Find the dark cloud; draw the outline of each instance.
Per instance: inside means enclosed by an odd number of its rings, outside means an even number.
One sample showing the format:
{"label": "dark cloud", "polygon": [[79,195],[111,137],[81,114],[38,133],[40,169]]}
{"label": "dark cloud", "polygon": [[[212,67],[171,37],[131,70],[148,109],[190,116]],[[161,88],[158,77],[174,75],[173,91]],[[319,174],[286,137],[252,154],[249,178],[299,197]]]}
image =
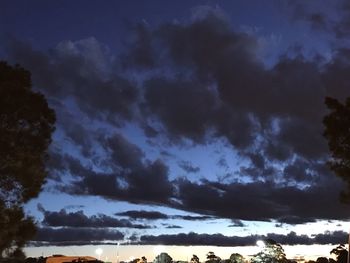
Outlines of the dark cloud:
{"label": "dark cloud", "polygon": [[332,28],[337,38],[342,39],[347,39],[349,35],[350,31],[350,7],[348,1],[344,0],[340,1],[340,5],[339,5],[337,21],[334,23],[333,28]]}
{"label": "dark cloud", "polygon": [[312,28],[314,29],[327,31],[328,29],[327,17],[324,14],[320,13],[313,13],[309,15],[308,20],[310,21],[311,25]]}
{"label": "dark cloud", "polygon": [[113,63],[111,60],[106,47],[100,43],[94,38],[89,38],[75,42],[67,41],[59,43],[54,49],[47,53],[34,50],[30,44],[14,39],[7,39],[7,50],[10,60],[23,66],[30,69],[33,77],[33,81],[35,86],[45,93],[58,99],[73,98],[80,108],[91,116],[111,120],[118,121],[131,118],[133,109],[131,105],[136,101],[138,94],[137,90],[133,84],[128,80],[113,72]]}
{"label": "dark cloud", "polygon": [[311,174],[311,172],[306,170],[305,171],[305,167],[309,166],[305,161],[296,159],[294,162],[293,162],[285,166],[284,170],[283,171],[285,177],[291,180],[294,180],[298,182],[308,182],[313,180],[315,175]]}
{"label": "dark cloud", "polygon": [[[271,180],[248,183],[222,183],[203,180],[199,182],[192,182],[185,179],[178,179],[172,182],[168,181],[163,164],[159,162],[145,164],[141,162],[133,160],[139,166],[135,171],[131,168],[114,174],[98,173],[84,167],[77,161],[66,156],[70,172],[74,172],[79,180],[68,189],[71,194],[88,195],[97,195],[109,199],[115,199],[144,204],[154,203],[201,214],[201,216],[185,216],[176,215],[170,216],[154,211],[128,211],[118,214],[140,219],[171,219],[194,220],[207,220],[221,217],[238,220],[252,220],[267,221],[276,220],[281,223],[298,224],[324,219],[346,219],[350,217],[345,205],[340,204],[338,197],[342,187],[341,181],[330,175],[324,165],[314,164],[311,170],[305,172],[302,168],[305,161],[297,159],[286,167],[281,178],[285,177],[288,182],[306,183],[312,181],[318,184],[300,187],[296,185],[282,185]],[[151,182],[150,178],[157,178]],[[67,191],[67,185],[63,189]],[[328,209],[323,209],[325,205]]]}
{"label": "dark cloud", "polygon": [[83,211],[71,212],[67,212],[64,208],[57,212],[54,212],[45,210],[44,211],[42,205],[39,210],[42,211],[44,215],[44,219],[42,220],[42,224],[46,226],[55,227],[75,227],[82,228],[80,227],[89,228],[106,228],[111,227],[126,228],[147,229],[152,227],[150,226],[138,224],[134,224],[124,219],[119,219],[108,216],[102,214],[90,216],[85,215]]}
{"label": "dark cloud", "polygon": [[67,138],[68,138],[75,144],[79,147],[81,152],[84,157],[89,157],[93,156],[94,152],[93,151],[93,141],[91,137],[90,132],[86,129],[80,124],[73,120],[72,116],[69,121],[66,119],[62,122],[66,124],[65,131]]}
{"label": "dark cloud", "polygon": [[180,229],[183,227],[176,225],[166,225],[165,228],[170,229]]}
{"label": "dark cloud", "polygon": [[145,244],[182,245],[202,245],[225,246],[255,246],[257,240],[261,240],[272,239],[283,245],[300,245],[323,244],[341,244],[346,242],[348,233],[340,231],[336,231],[334,232],[327,232],[310,237],[306,235],[297,235],[294,231],[286,235],[278,234],[255,235],[245,236],[225,236],[221,234],[199,234],[192,232],[187,234],[183,233],[171,235],[158,235],[160,236],[145,235],[140,237],[140,243]]}
{"label": "dark cloud", "polygon": [[132,219],[145,219],[149,220],[168,219],[179,219],[191,221],[198,221],[215,219],[215,217],[211,216],[206,216],[202,215],[198,216],[184,215],[169,215],[156,211],[133,210],[132,210],[127,211],[119,213],[114,214],[120,216],[126,216]]}
{"label": "dark cloud", "polygon": [[[210,116],[212,113],[215,102],[209,90],[201,86],[201,84],[191,81],[177,79],[153,78],[145,82],[145,99],[147,103],[144,108],[144,114],[158,117],[162,122],[167,130],[167,132],[174,140],[178,140],[182,137],[187,137],[198,142],[203,141],[204,137],[209,126]],[[177,100],[173,100],[176,96]]]}
{"label": "dark cloud", "polygon": [[152,162],[144,159],[144,153],[136,145],[131,143],[120,134],[116,134],[110,137],[103,137],[98,139],[108,154],[105,161],[112,172],[96,172],[89,167],[84,166],[78,159],[66,154],[60,160],[60,166],[63,167],[63,171],[67,172],[73,176],[74,180],[71,185],[62,185],[59,189],[65,192],[76,195],[92,195],[101,196],[107,199],[117,199],[132,202],[168,204],[170,198],[173,194],[173,185],[168,179],[168,167],[160,160],[156,160]]}
{"label": "dark cloud", "polygon": [[[266,69],[257,56],[258,44],[257,39],[244,33],[236,32],[231,29],[228,20],[207,9],[206,14],[186,24],[166,24],[149,33],[154,43],[161,44],[165,51],[164,55],[169,63],[161,63],[162,67],[168,68],[170,72],[181,72],[173,76],[168,74],[153,74],[144,81],[145,94],[142,108],[144,116],[151,120],[155,118],[162,123],[169,138],[176,141],[180,138],[188,138],[203,143],[211,137],[224,137],[241,153],[254,146],[258,137],[261,143],[260,147],[265,158],[284,160],[291,158],[294,152],[306,158],[317,158],[324,155],[327,149],[322,134],[322,117],[326,113],[322,98],[326,95],[318,64],[301,56],[293,58],[287,56],[281,57],[271,69]],[[305,130],[303,134],[295,131]],[[187,73],[181,73],[185,69]]]}
{"label": "dark cloud", "polygon": [[132,38],[129,42],[128,45],[129,52],[121,55],[121,59],[123,67],[129,69],[127,68],[136,69],[151,68],[155,66],[156,61],[155,57],[158,53],[153,49],[152,42],[152,31],[148,28],[146,23],[141,23],[136,25],[131,28],[133,33]]}
{"label": "dark cloud", "polygon": [[72,245],[93,244],[99,241],[114,241],[121,240],[125,237],[122,233],[116,230],[101,229],[91,228],[79,228],[75,227],[59,228],[53,228],[45,227],[43,228],[38,228],[37,233],[33,241],[40,243],[42,243],[38,245]]}
{"label": "dark cloud", "polygon": [[79,195],[90,195],[101,196],[107,199],[117,199],[131,202],[144,203],[165,204],[169,203],[169,199],[171,196],[173,187],[167,178],[167,167],[162,162],[158,160],[142,168],[125,174],[123,173],[115,173],[108,174],[102,173],[98,173],[88,170],[85,176],[66,189],[69,193]]}
{"label": "dark cloud", "polygon": [[174,215],[176,216],[172,216],[174,217],[172,218],[186,220],[190,221],[194,221],[211,220],[216,218],[212,216],[203,216],[205,215],[198,216],[182,215]]}
{"label": "dark cloud", "polygon": [[331,32],[331,26],[333,25],[335,18],[332,18],[332,12],[336,11],[338,7],[337,1],[325,1],[320,5],[318,1],[303,1],[296,0],[292,1],[287,1],[288,4],[285,7],[285,11],[290,14],[292,21],[306,22],[311,29],[314,30],[327,32]]}
{"label": "dark cloud", "polygon": [[106,149],[111,151],[111,160],[112,164],[118,165],[124,169],[136,169],[142,167],[142,159],[144,156],[144,154],[139,147],[134,144],[129,142],[123,135],[119,134],[115,134],[111,137],[107,138],[103,140],[105,144]]}
{"label": "dark cloud", "polygon": [[86,207],[83,205],[67,205],[63,208],[68,210],[71,209],[82,209]]}
{"label": "dark cloud", "polygon": [[240,220],[232,220],[232,224],[227,227],[245,227],[245,224]]}
{"label": "dark cloud", "polygon": [[200,167],[196,166],[195,166],[188,161],[182,161],[177,164],[186,172],[189,173],[198,173],[200,171]]}
{"label": "dark cloud", "polygon": [[[346,70],[338,72],[337,56],[320,71],[320,65],[301,56],[294,57],[282,56],[269,70],[257,57],[257,39],[244,33],[233,31],[227,20],[209,11],[206,15],[187,23],[167,24],[153,30],[147,28],[147,41],[147,45],[161,45],[164,49],[163,58],[166,63],[141,63],[140,68],[149,74],[141,84],[144,97],[139,104],[144,123],[155,129],[151,124],[156,124],[158,130],[175,144],[184,138],[203,144],[219,138],[231,144],[241,157],[249,159],[251,163],[240,170],[239,176],[250,176],[252,183],[191,182],[184,179],[169,181],[167,165],[162,160],[149,161],[140,148],[119,133],[109,136],[101,135],[99,141],[108,155],[109,172],[96,172],[81,166],[76,162],[70,162],[69,170],[79,178],[69,189],[70,193],[82,195],[97,195],[108,199],[125,200],[130,202],[159,204],[205,215],[241,220],[258,220],[269,221],[275,219],[280,222],[293,224],[325,219],[340,219],[349,218],[346,210],[337,200],[341,185],[335,179],[333,188],[326,188],[323,177],[331,177],[330,173],[315,166],[327,156],[327,147],[322,135],[322,118],[326,110],[322,99],[332,90],[331,83],[337,76],[344,80],[349,79],[345,74]],[[154,70],[161,64],[165,71]],[[348,63],[342,59],[344,68],[348,69]],[[320,204],[326,204],[330,209],[324,210]],[[134,59],[132,64],[138,63],[139,59]],[[138,41],[137,46],[142,45],[143,41]],[[131,49],[129,56],[133,56]],[[154,60],[161,59],[155,56]]]}
{"label": "dark cloud", "polygon": [[[280,223],[296,224],[326,219],[344,219],[349,217],[346,207],[338,203],[338,193],[343,187],[337,179],[333,179],[324,162],[328,156],[326,142],[322,136],[322,119],[326,112],[323,100],[326,95],[342,98],[349,95],[350,51],[345,48],[338,48],[327,61],[307,58],[300,54],[296,56],[282,55],[268,68],[259,57],[259,40],[253,35],[235,31],[229,20],[214,8],[205,7],[199,10],[192,20],[186,22],[166,23],[150,29],[146,24],[136,25],[128,50],[121,54],[122,70],[117,60],[112,59],[107,48],[93,38],[72,42],[67,40],[48,52],[36,51],[28,44],[12,39],[8,44],[8,54],[11,60],[20,63],[32,72],[34,86],[48,95],[49,99],[61,102],[57,109],[69,108],[77,114],[69,116],[62,113],[58,119],[62,137],[80,148],[80,152],[85,161],[60,149],[52,149],[48,166],[52,178],[62,185],[59,189],[71,194],[100,196],[109,200],[121,200],[133,203],[163,205],[201,214],[197,217],[168,216],[150,211],[138,211],[132,215],[128,211],[123,214],[136,219],[167,219],[202,220],[220,217],[238,220],[276,221]],[[182,146],[183,141],[190,141],[190,145],[198,143],[205,145],[219,141],[241,158],[243,164],[223,180],[211,181],[191,181],[169,174],[167,160],[176,158],[167,151],[160,152],[159,145]],[[129,127],[121,126],[127,121],[143,130],[148,139],[147,146],[152,147],[152,159],[140,147],[137,142],[122,135]],[[308,18],[314,26],[322,27],[328,25],[321,11],[311,13],[297,1],[296,8],[303,19]],[[90,222],[94,220],[97,225],[107,218],[98,217],[92,218],[78,212],[70,213],[63,210],[61,216],[79,216]],[[200,172],[201,167],[194,166],[190,161],[178,163],[187,172]],[[222,158],[217,165],[228,170],[228,161]],[[97,122],[95,129],[84,124],[84,119]],[[73,184],[67,185],[62,176],[71,176]],[[139,73],[137,79],[133,79],[135,71]],[[113,122],[100,124],[100,120]],[[94,163],[97,154],[100,162]],[[249,184],[243,181],[249,176]],[[347,29],[344,23],[342,32]]]}
{"label": "dark cloud", "polygon": [[[288,223],[292,224],[310,222],[320,219],[345,219],[350,217],[345,205],[340,203],[338,199],[340,189],[334,185],[331,189],[328,184],[321,186],[308,187],[304,189],[300,189],[290,186],[283,186],[270,182],[259,182],[244,184],[234,183],[226,184],[204,181],[201,183],[195,183],[185,180],[178,181],[179,196],[178,197],[181,202],[178,208],[189,211],[205,214],[214,215],[218,217],[246,220],[270,221],[271,219],[275,219],[283,223]],[[323,209],[326,205],[327,210]]]}
{"label": "dark cloud", "polygon": [[169,216],[163,213],[156,211],[147,211],[141,210],[137,211],[135,210],[132,210],[123,212],[119,213],[116,213],[116,215],[121,216],[126,216],[133,219],[146,219],[151,220],[164,219],[168,219],[169,217]]}

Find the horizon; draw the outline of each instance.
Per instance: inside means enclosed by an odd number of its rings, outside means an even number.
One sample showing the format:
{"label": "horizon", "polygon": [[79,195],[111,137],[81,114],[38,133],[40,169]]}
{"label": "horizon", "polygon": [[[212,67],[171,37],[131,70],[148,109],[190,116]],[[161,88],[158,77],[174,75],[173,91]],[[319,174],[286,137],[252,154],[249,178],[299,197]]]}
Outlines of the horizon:
{"label": "horizon", "polygon": [[[173,261],[185,261],[189,262],[192,255],[197,255],[202,263],[206,260],[206,255],[209,251],[213,251],[218,256],[222,259],[228,259],[232,253],[238,253],[244,256],[245,260],[248,260],[262,249],[257,246],[239,246],[233,247],[211,246],[181,246],[159,245],[142,245],[140,249],[140,245],[120,245],[118,250],[116,245],[85,245],[83,246],[70,246],[64,247],[60,246],[36,247],[26,247],[25,250],[28,251],[28,257],[38,257],[42,256],[47,257],[57,254],[67,256],[91,256],[98,259],[98,255],[96,253],[96,248],[102,248],[101,260],[107,262],[128,262],[134,259],[144,256],[147,258],[147,262],[152,262],[156,256],[163,252],[169,254],[173,259]],[[315,260],[319,257],[334,258],[334,255],[330,254],[330,251],[337,246],[335,245],[282,245],[286,254],[286,258],[292,260],[298,260],[298,262],[305,262],[311,260]],[[312,252],[310,253],[310,247]],[[119,256],[117,258],[117,252]]]}

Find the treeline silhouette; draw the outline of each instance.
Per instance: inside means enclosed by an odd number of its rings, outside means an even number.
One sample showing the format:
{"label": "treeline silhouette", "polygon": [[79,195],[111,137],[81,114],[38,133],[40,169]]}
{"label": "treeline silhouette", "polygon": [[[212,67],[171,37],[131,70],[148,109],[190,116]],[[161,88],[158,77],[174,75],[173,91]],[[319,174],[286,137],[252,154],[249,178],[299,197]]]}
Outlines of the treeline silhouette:
{"label": "treeline silhouette", "polygon": [[[204,261],[201,261],[197,255],[193,254],[189,262],[185,261],[176,261],[168,254],[164,252],[156,256],[153,261],[147,261],[146,257],[137,258],[130,261],[121,261],[117,263],[146,263],[150,262],[155,263],[222,263],[296,263],[304,260],[287,259],[283,247],[273,240],[266,240],[260,252],[254,255],[249,259],[244,258],[240,253],[232,253],[228,259],[222,259],[213,252],[212,251],[208,252]],[[319,257],[315,260],[305,261],[308,263],[347,263],[348,252],[344,245],[340,245],[329,251],[330,254],[335,256],[335,258]],[[88,260],[82,257],[69,261],[57,261],[57,263],[103,263],[99,260]],[[38,258],[27,258],[23,263],[49,263],[45,257],[40,257]]]}

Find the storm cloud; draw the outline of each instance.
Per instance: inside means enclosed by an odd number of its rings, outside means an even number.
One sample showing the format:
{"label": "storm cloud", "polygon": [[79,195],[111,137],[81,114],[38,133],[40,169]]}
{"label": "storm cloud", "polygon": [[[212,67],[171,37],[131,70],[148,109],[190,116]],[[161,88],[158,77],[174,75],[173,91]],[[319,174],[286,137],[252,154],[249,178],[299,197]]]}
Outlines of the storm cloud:
{"label": "storm cloud", "polygon": [[80,244],[78,245],[87,244],[94,244],[95,241],[99,242],[113,240],[121,240],[125,237],[122,233],[116,230],[101,229],[89,228],[78,228],[74,227],[60,228],[54,228],[44,227],[37,230],[36,236],[33,241],[40,245],[71,245]]}
{"label": "storm cloud", "polygon": [[[92,239],[98,241],[123,239],[123,233],[101,229],[107,227],[144,229],[148,227],[128,220],[173,220],[202,221],[214,219],[228,219],[236,226],[245,226],[241,220],[275,222],[293,225],[322,220],[344,220],[350,217],[347,207],[339,202],[338,197],[344,186],[327,167],[328,149],[323,134],[322,120],[327,111],[324,100],[327,95],[340,99],[350,96],[350,49],[334,45],[330,57],[318,53],[313,56],[302,52],[293,55],[287,50],[282,51],[270,65],[262,57],[261,37],[238,29],[221,8],[203,7],[194,8],[191,18],[173,22],[163,22],[153,26],[145,22],[134,25],[132,35],[124,48],[113,53],[108,46],[93,37],[75,41],[64,40],[48,51],[36,50],[32,44],[10,37],[3,43],[9,61],[20,64],[32,72],[34,88],[44,93],[57,112],[57,131],[48,162],[49,178],[55,190],[76,196],[96,196],[111,201],[123,201],[136,205],[149,205],[176,209],[199,215],[169,215],[159,211],[134,210],[112,211],[117,216],[129,217],[125,220],[103,215],[87,216],[83,211],[69,212],[65,209],[55,212],[44,210],[43,226],[38,233],[37,242],[85,242],[92,226],[98,228]],[[146,244],[250,245],[256,242],[256,236],[236,237],[190,233],[174,235],[142,236],[141,243]],[[340,20],[333,23],[321,10],[311,12],[297,1],[293,9],[303,10],[294,19],[308,24],[314,29],[336,32],[337,39],[347,31],[346,8]],[[336,232],[321,234],[312,238],[290,232],[287,236],[267,234],[266,238],[273,238],[284,244],[309,244],[339,241],[345,233]],[[190,152],[180,158],[181,152],[200,146],[209,148],[213,145],[220,145],[213,152],[221,158],[213,169],[207,167],[204,156],[200,163],[193,160]],[[75,227],[71,240],[64,240],[63,235]],[[57,240],[50,240],[49,235],[57,233]],[[338,24],[337,31],[331,29]]]}
{"label": "storm cloud", "polygon": [[323,244],[341,244],[346,242],[348,233],[340,231],[336,231],[334,232],[327,232],[310,237],[306,235],[298,235],[294,232],[285,235],[269,233],[265,235],[236,236],[227,236],[220,234],[200,234],[192,232],[185,234],[183,233],[171,235],[163,235],[155,236],[149,235],[141,236],[140,240],[140,244],[149,244],[156,245],[154,244],[173,245],[203,245],[226,246],[255,246],[257,240],[261,240],[272,239],[283,245],[300,245]]}
{"label": "storm cloud", "polygon": [[45,226],[56,227],[75,227],[98,228],[106,228],[111,227],[120,228],[124,228],[147,229],[152,227],[150,226],[138,224],[134,224],[125,219],[119,219],[108,216],[102,214],[90,216],[85,215],[82,210],[75,212],[68,212],[64,209],[59,210],[61,211],[55,212],[43,210],[44,218],[41,223]]}

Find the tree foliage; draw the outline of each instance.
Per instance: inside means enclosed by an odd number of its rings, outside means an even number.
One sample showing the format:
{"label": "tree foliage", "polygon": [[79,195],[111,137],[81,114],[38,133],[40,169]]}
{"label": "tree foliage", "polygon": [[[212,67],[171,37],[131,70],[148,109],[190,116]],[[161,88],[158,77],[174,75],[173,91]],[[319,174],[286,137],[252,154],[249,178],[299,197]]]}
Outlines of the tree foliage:
{"label": "tree foliage", "polygon": [[221,258],[217,256],[216,256],[214,252],[210,251],[211,252],[208,252],[206,256],[207,258],[208,259],[204,262],[209,263],[215,263],[220,262]]}
{"label": "tree foliage", "polygon": [[230,262],[233,263],[244,263],[244,258],[241,254],[237,253],[232,253],[234,254],[231,254],[230,258]]}
{"label": "tree foliage", "polygon": [[325,128],[324,135],[328,141],[328,146],[331,153],[331,158],[329,161],[330,168],[334,171],[336,175],[343,179],[347,184],[348,188],[346,192],[341,192],[342,201],[349,202],[350,200],[350,157],[350,98],[347,99],[344,104],[335,99],[327,97],[325,100],[327,107],[332,111],[326,116],[325,116],[323,121]]}
{"label": "tree foliage", "polygon": [[190,263],[199,263],[200,261],[198,256],[194,254],[193,253],[192,259],[191,257]]}
{"label": "tree foliage", "polygon": [[4,257],[23,257],[21,250],[27,240],[34,236],[35,230],[33,222],[31,218],[25,217],[22,206],[29,200],[37,196],[41,189],[47,175],[45,164],[48,155],[47,150],[51,140],[51,135],[54,130],[55,116],[54,111],[50,109],[45,98],[42,94],[35,92],[31,89],[31,77],[29,71],[17,66],[13,67],[4,62],[0,62],[0,259]]}
{"label": "tree foliage", "polygon": [[286,256],[284,250],[280,244],[279,244],[275,241],[271,239],[269,239],[265,241],[265,245],[261,251],[252,257],[251,262],[254,263],[283,263],[287,262]]}
{"label": "tree foliage", "polygon": [[345,247],[344,245],[340,245],[330,251],[330,253],[336,255],[336,262],[339,263],[347,263],[348,252]]}
{"label": "tree foliage", "polygon": [[170,256],[166,253],[162,252],[164,253],[162,253],[155,257],[154,261],[152,262],[155,263],[172,263],[172,259],[171,256]]}

